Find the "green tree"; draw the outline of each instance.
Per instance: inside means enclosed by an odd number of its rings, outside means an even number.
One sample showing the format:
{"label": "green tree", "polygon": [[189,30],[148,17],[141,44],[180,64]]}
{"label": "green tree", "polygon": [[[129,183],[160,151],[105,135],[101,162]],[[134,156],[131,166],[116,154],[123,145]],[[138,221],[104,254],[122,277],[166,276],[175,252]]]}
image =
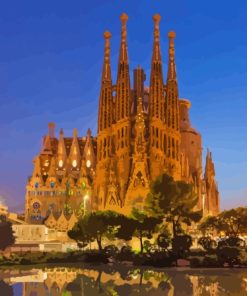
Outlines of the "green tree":
{"label": "green tree", "polygon": [[160,233],[157,238],[156,242],[159,247],[164,250],[167,250],[171,243],[171,237],[170,233],[166,227],[162,227],[164,228],[160,231]]}
{"label": "green tree", "polygon": [[148,213],[153,216],[163,218],[168,222],[172,224],[173,238],[182,233],[182,229],[181,224],[184,223],[191,226],[192,221],[197,222],[201,219],[202,215],[202,211],[195,211],[195,207],[198,201],[197,195],[193,192],[193,186],[183,181],[176,181],[170,176],[166,174],[161,174],[156,180],[151,183],[150,193],[148,195],[146,200],[146,204],[145,208]]}
{"label": "green tree", "polygon": [[207,236],[203,236],[205,237],[200,237],[198,241],[198,244],[202,246],[206,251],[212,250],[212,249],[216,248],[217,244],[216,241]]}
{"label": "green tree", "polygon": [[68,232],[69,237],[77,241],[77,243],[84,245],[88,244],[91,241],[96,241],[98,245],[99,250],[102,250],[102,239],[108,237],[106,238],[114,239],[120,225],[124,220],[121,214],[111,211],[97,211],[86,215],[79,220],[72,229],[72,230]]}
{"label": "green tree", "polygon": [[144,247],[143,243],[143,239],[146,238],[150,239],[152,238],[152,234],[155,232],[157,225],[161,223],[162,219],[161,218],[151,217],[147,216],[143,211],[140,211],[134,208],[133,208],[131,213],[132,219],[130,218],[131,223],[130,223],[132,226],[133,236],[138,238],[140,242],[140,252],[143,253]]}
{"label": "green tree", "polygon": [[223,231],[226,235],[231,236],[237,237],[238,236],[246,233],[247,225],[247,207],[240,207],[224,211],[218,215],[218,221],[217,226],[219,231]]}
{"label": "green tree", "polygon": [[190,248],[192,245],[192,240],[191,236],[187,235],[177,235],[179,236],[175,236],[172,240],[172,249],[174,254],[179,258],[179,257],[183,258],[187,256],[189,253]]}
{"label": "green tree", "polygon": [[204,233],[208,231],[217,231],[218,233],[223,232],[228,236],[234,237],[238,237],[239,235],[244,234],[246,233],[247,225],[247,207],[239,207],[230,210],[226,210],[222,212],[217,216],[210,216],[203,220],[199,227],[200,230]]}
{"label": "green tree", "polygon": [[204,218],[199,225],[198,228],[203,234],[204,235],[208,233],[211,233],[217,230],[218,230],[218,217],[216,216],[209,216],[205,218]]}

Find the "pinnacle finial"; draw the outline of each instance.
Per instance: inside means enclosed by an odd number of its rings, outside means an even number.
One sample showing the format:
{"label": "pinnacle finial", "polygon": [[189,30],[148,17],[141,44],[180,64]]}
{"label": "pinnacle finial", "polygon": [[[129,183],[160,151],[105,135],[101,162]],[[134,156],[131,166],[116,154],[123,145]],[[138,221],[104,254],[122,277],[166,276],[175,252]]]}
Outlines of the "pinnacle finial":
{"label": "pinnacle finial", "polygon": [[104,38],[106,39],[110,39],[112,35],[111,34],[109,31],[105,31],[104,34]]}
{"label": "pinnacle finial", "polygon": [[74,128],[73,132],[73,136],[76,137],[77,137],[78,133],[78,132],[77,128]]}
{"label": "pinnacle finial", "polygon": [[48,124],[49,136],[52,138],[54,138],[55,124],[56,123],[50,122]]}
{"label": "pinnacle finial", "polygon": [[126,13],[122,13],[120,17],[120,19],[122,23],[122,25],[126,25],[128,19],[128,15]]}
{"label": "pinnacle finial", "polygon": [[161,18],[160,14],[155,14],[154,16],[153,14],[153,19],[155,24],[158,25],[161,19]]}
{"label": "pinnacle finial", "polygon": [[64,135],[64,132],[62,127],[60,130],[60,135]]}
{"label": "pinnacle finial", "polygon": [[168,38],[170,39],[174,39],[176,37],[176,33],[174,31],[170,31],[168,34]]}
{"label": "pinnacle finial", "polygon": [[90,137],[91,137],[92,133],[90,128],[88,128],[87,132],[87,136]]}

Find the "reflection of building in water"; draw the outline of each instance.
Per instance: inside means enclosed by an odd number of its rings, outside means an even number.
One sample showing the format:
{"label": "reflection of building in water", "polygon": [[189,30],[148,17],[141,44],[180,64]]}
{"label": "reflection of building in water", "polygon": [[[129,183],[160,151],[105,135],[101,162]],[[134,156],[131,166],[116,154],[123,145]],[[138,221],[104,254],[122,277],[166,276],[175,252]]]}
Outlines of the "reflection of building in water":
{"label": "reflection of building in water", "polygon": [[214,281],[210,282],[210,279],[206,284],[204,283],[203,285],[203,277],[201,276],[189,276],[191,282],[193,287],[193,296],[209,295],[210,296],[220,296],[221,294],[219,287],[219,285],[217,281]]}
{"label": "reflection of building in water", "polygon": [[10,284],[23,283],[23,296],[62,295],[95,295],[108,295],[111,290],[111,295],[132,296],[138,295],[147,296],[178,296],[182,295],[205,296],[217,296],[228,295],[235,296],[244,295],[246,288],[245,280],[246,272],[234,273],[228,271],[215,273],[205,272],[195,272],[195,270],[189,270],[194,274],[187,274],[189,272],[169,270],[165,272],[141,269],[132,269],[130,270],[126,267],[122,267],[122,269],[114,272],[110,270],[106,272],[102,270],[84,269],[62,267],[60,268],[45,268],[43,271],[39,270],[31,270],[28,277],[27,272],[19,271],[19,274],[5,281]]}
{"label": "reflection of building in water", "polygon": [[[29,278],[26,276],[21,279],[19,278],[19,282],[23,282],[23,296],[36,296],[47,295],[58,296],[62,295],[62,292],[66,291],[67,285],[75,280],[78,274],[78,270],[71,268],[55,268],[53,269],[45,269],[45,271],[42,271],[43,277],[42,275],[43,281],[36,280],[32,274]],[[40,275],[40,271],[37,271],[38,275]]]}

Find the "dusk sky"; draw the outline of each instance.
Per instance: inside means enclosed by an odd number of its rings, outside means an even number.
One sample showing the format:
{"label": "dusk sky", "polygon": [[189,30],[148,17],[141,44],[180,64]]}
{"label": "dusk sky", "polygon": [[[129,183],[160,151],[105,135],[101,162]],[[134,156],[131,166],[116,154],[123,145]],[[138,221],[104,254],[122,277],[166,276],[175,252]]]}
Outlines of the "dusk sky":
{"label": "dusk sky", "polygon": [[55,122],[57,135],[60,128],[64,129],[66,136],[71,136],[74,127],[78,128],[79,136],[84,136],[89,126],[95,136],[97,125],[97,114],[104,45],[103,32],[108,29],[112,34],[111,48],[112,73],[115,81],[121,26],[119,17],[122,12],[128,13],[127,34],[131,75],[133,69],[139,64],[145,69],[147,76],[146,85],[149,85],[149,78],[153,38],[153,27],[152,14],[159,13],[163,17],[160,24],[162,57],[164,65],[164,74],[167,70],[167,57],[168,47],[167,32],[172,29],[177,33],[175,44],[177,69],[180,98],[187,98],[192,101],[191,116],[192,125],[202,134],[205,157],[206,147],[212,151],[221,200],[221,209],[247,205],[247,41],[247,0],[234,1],[212,0],[205,1],[191,0],[75,0],[11,1],[1,1],[0,10],[0,168],[0,194],[9,206],[24,205],[26,179],[32,172],[32,160],[40,151],[42,136],[47,133],[47,122]]}

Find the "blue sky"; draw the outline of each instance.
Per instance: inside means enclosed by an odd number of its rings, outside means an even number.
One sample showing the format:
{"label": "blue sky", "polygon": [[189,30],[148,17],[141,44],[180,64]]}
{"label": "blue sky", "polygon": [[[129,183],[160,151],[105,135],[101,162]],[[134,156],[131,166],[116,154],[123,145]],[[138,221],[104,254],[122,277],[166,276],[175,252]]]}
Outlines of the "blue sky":
{"label": "blue sky", "polygon": [[181,0],[168,1],[164,0],[75,0],[9,1],[0,3],[0,184],[0,194],[10,206],[24,203],[26,178],[32,173],[32,160],[40,150],[41,138],[47,131],[47,123],[51,121],[55,122],[58,130],[63,127],[67,136],[72,135],[73,128],[77,127],[82,137],[89,126],[95,134],[97,119],[97,108],[103,56],[103,31],[110,30],[113,36],[111,41],[113,77],[116,77],[116,69],[120,37],[120,14],[125,11],[129,16],[128,27],[128,45],[131,71],[139,64],[146,70],[148,86],[153,38],[153,29],[152,14],[159,13],[163,16],[160,24],[162,53],[165,74],[167,67],[167,32],[172,29],[176,31],[176,59],[180,97],[187,98],[192,101],[191,118],[193,125],[203,135],[204,156],[207,146],[212,151],[221,195],[221,209],[246,205],[247,197],[247,64],[247,1],[241,0],[236,2],[219,0],[215,1]]}

